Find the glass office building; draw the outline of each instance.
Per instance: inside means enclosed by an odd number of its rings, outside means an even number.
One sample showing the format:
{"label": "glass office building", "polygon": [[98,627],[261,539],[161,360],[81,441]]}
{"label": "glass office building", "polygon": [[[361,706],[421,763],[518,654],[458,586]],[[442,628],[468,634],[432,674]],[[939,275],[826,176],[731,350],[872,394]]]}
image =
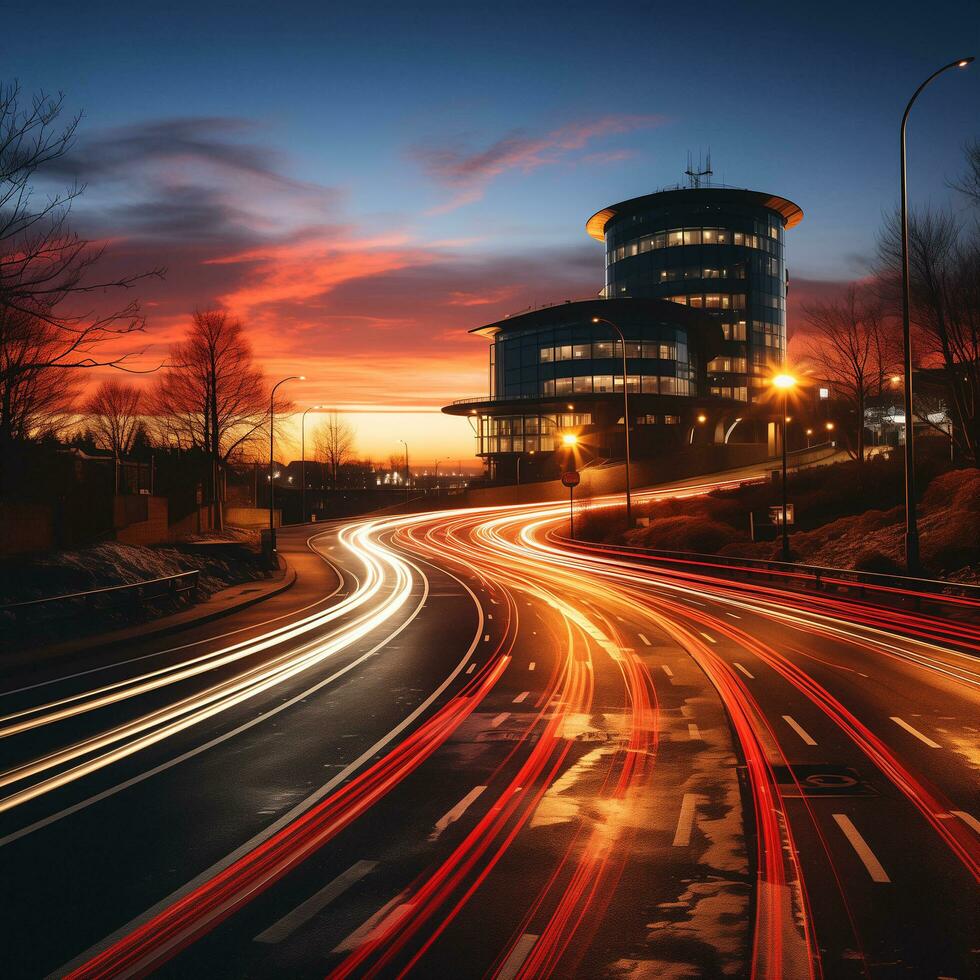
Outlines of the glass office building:
{"label": "glass office building", "polygon": [[[623,386],[629,395],[631,447],[638,459],[695,444],[696,438],[727,443],[738,422],[741,441],[763,439],[764,413],[745,403],[755,401],[785,354],[787,277],[783,253],[783,233],[802,219],[802,210],[786,199],[747,190],[694,186],[664,191],[609,206],[588,219],[586,231],[605,245],[605,283],[595,300],[569,302],[505,318],[470,331],[489,339],[487,394],[459,400],[442,411],[469,418],[491,475],[499,479],[520,478],[521,460],[527,476],[548,470],[547,458],[559,448],[562,433],[575,432],[596,459],[616,459],[624,456]],[[622,345],[615,330],[595,316],[613,321],[625,335],[627,364],[624,378]]]}
{"label": "glass office building", "polygon": [[608,298],[660,298],[705,311],[720,323],[726,339],[722,349],[707,366],[709,394],[744,402],[754,400],[785,356],[787,274],[784,259],[784,231],[802,221],[802,209],[784,198],[748,190],[708,187],[668,190],[619,203],[597,212],[587,223],[588,234],[605,244],[605,286],[602,294]]}
{"label": "glass office building", "polygon": [[606,317],[617,324],[626,338],[626,388],[629,396],[632,438],[638,456],[667,442],[674,443],[707,392],[706,366],[724,344],[721,326],[702,312],[661,300],[597,300],[567,303],[507,318],[471,331],[490,339],[487,395],[461,399],[442,411],[471,418],[477,440],[477,453],[497,465],[509,454],[549,454],[559,448],[561,435],[570,431],[583,438],[595,458],[615,458],[623,454],[623,346],[614,329],[594,317]]}

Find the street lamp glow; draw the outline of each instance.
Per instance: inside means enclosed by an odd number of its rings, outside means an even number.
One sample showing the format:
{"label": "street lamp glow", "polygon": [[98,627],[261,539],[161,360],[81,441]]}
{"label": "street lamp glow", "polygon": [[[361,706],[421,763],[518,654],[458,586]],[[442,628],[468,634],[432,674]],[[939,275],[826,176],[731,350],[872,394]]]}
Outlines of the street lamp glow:
{"label": "street lamp glow", "polygon": [[562,443],[568,447],[574,447],[578,442],[578,437],[573,433],[565,433],[562,437]]}
{"label": "street lamp glow", "polygon": [[704,414],[699,414],[697,417],[697,421],[702,424],[706,422],[708,417]]}
{"label": "street lamp glow", "polygon": [[833,431],[836,425],[832,422],[828,421],[825,426],[827,431]]}
{"label": "street lamp glow", "polygon": [[973,56],[960,60],[957,64],[957,67],[962,68],[966,67],[975,60]]}
{"label": "street lamp glow", "polygon": [[772,380],[773,385],[777,388],[785,391],[791,389],[797,384],[797,380],[791,375],[783,373],[775,376]]}

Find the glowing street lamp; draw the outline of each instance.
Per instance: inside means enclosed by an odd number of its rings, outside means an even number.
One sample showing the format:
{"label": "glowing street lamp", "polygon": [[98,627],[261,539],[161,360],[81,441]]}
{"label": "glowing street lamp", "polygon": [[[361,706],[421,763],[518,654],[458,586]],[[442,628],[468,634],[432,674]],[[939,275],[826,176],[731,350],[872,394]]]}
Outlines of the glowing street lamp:
{"label": "glowing street lamp", "polygon": [[788,411],[788,394],[797,384],[796,378],[787,373],[781,373],[772,378],[772,385],[783,394],[782,455],[782,561],[789,561],[789,546],[787,516],[788,507],[787,500],[787,451],[787,424],[789,420]]}
{"label": "glowing street lamp", "polygon": [[910,326],[910,288],[906,153],[906,124],[913,105],[920,93],[939,75],[952,68],[965,68],[975,59],[971,56],[948,63],[933,73],[917,88],[906,106],[901,122],[900,138],[901,218],[904,372],[905,448],[905,485],[906,529],[905,542],[906,568],[909,574],[916,574],[919,564],[919,545],[915,501],[915,487],[913,433],[912,356]]}
{"label": "glowing street lamp", "polygon": [[563,445],[569,448],[575,447],[578,443],[578,438],[576,434],[572,433],[566,433],[562,435],[562,441]]}

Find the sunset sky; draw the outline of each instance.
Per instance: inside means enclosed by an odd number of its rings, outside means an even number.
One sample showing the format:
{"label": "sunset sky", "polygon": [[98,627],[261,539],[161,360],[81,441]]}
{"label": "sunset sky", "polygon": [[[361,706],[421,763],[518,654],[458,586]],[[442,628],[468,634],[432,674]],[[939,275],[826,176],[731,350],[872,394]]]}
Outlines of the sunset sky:
{"label": "sunset sky", "polygon": [[[804,222],[787,235],[791,332],[801,301],[866,272],[882,214],[898,203],[898,122],[911,91],[936,67],[979,48],[977,8],[971,3],[673,4],[262,3],[70,4],[49,1],[0,12],[0,78],[18,78],[26,91],[65,92],[69,112],[85,112],[78,145],[52,178],[88,184],[74,217],[80,230],[110,243],[106,266],[123,271],[166,265],[166,280],[140,289],[149,319],[143,364],[160,363],[195,309],[224,304],[246,323],[264,369],[273,377],[303,372],[311,380],[290,390],[299,407],[321,402],[351,413],[361,453],[384,459],[406,438],[419,461],[473,455],[468,423],[438,415],[440,404],[486,390],[486,342],[466,330],[531,305],[593,295],[602,285],[602,247],[585,236],[584,221],[599,207],[681,181],[688,151],[711,152],[717,181],[786,195],[805,210]],[[978,132],[980,69],[946,75],[919,101],[909,130],[912,202],[959,206],[944,182],[958,173],[963,143]]]}

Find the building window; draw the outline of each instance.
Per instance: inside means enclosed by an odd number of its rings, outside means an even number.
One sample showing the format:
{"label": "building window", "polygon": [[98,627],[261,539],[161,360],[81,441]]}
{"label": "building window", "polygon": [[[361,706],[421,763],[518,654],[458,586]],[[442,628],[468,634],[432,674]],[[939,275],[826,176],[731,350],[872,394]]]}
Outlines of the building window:
{"label": "building window", "polygon": [[554,359],[554,349],[550,347],[540,348],[539,354],[540,360],[542,362],[552,362]]}
{"label": "building window", "polygon": [[680,417],[676,415],[664,415],[664,425],[676,425],[680,423]]}
{"label": "building window", "polygon": [[612,392],[614,388],[613,376],[609,375],[602,376],[594,376],[594,390],[597,392]]}

